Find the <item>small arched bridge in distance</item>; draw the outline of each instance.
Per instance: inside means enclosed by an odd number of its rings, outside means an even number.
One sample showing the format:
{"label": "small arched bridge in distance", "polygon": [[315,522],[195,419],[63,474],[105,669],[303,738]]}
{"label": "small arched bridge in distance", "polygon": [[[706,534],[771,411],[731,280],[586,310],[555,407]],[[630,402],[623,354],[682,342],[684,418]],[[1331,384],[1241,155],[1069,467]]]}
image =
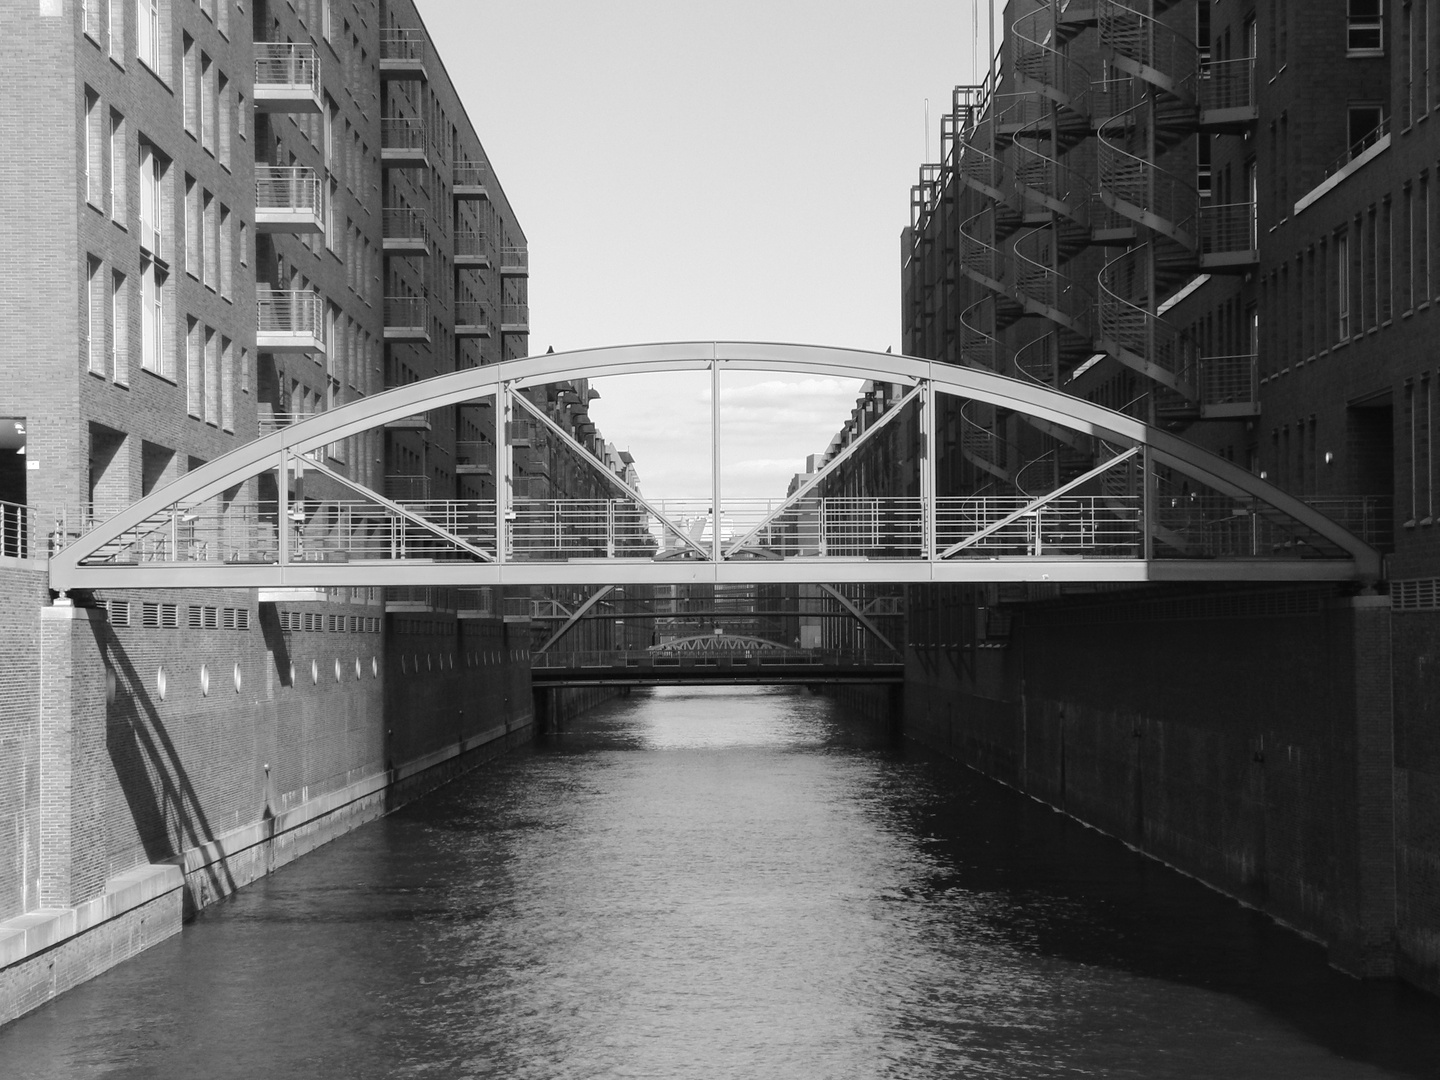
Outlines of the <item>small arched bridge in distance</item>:
{"label": "small arched bridge in distance", "polygon": [[[1379,553],[1330,518],[1239,467],[1157,427],[1036,383],[917,358],[822,346],[707,341],[598,348],[519,359],[432,378],[349,403],[260,437],[180,477],[56,550],[48,563],[53,590],[95,589],[398,586],[481,586],[991,582],[1376,581],[1383,571]],[[494,500],[409,503],[387,499],[326,463],[327,445],[432,409],[490,400],[500,432],[520,417],[584,460],[600,462],[519,390],[579,378],[676,371],[709,372],[712,408],[710,489],[687,501],[650,501],[602,467],[615,497],[601,500],[528,499],[517,496],[510,440],[498,439]],[[723,498],[719,384],[725,371],[785,372],[886,382],[906,388],[900,402],[788,497],[759,502]],[[1092,469],[1043,495],[957,496],[937,493],[936,403],[943,394],[976,401],[1080,433],[1094,449]],[[917,491],[860,497],[828,495],[825,480],[897,417],[910,416],[920,441]],[[324,476],[330,495],[299,501],[290,494],[299,474]]]}
{"label": "small arched bridge in distance", "polygon": [[650,686],[700,683],[719,684],[793,684],[816,685],[852,683],[903,683],[904,658],[892,648],[882,652],[851,653],[847,651],[790,647],[769,639],[746,635],[714,633],[683,637],[637,650],[606,650],[534,654],[531,681],[538,688],[593,686]]}

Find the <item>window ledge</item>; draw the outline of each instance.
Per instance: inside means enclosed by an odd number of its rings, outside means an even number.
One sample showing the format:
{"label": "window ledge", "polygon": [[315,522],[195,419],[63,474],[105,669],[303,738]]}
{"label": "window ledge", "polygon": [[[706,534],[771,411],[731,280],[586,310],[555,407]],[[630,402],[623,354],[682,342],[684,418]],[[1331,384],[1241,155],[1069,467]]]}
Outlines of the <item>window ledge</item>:
{"label": "window ledge", "polygon": [[1347,59],[1354,58],[1383,58],[1385,55],[1384,47],[1376,49],[1347,49],[1345,55]]}
{"label": "window ledge", "polygon": [[150,367],[144,367],[142,364],[142,371],[156,378],[173,386],[178,386],[178,381],[175,377],[167,375]]}

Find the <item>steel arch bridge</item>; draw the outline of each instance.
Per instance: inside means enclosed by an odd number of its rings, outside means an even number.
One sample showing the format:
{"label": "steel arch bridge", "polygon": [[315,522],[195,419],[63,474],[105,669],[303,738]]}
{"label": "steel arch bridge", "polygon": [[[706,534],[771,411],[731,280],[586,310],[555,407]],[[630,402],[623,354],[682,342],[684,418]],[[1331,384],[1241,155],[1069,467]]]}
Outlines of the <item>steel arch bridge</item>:
{"label": "steel arch bridge", "polygon": [[[56,590],[127,588],[564,585],[568,584],[1261,581],[1375,581],[1383,573],[1379,552],[1318,511],[1237,466],[1152,425],[1032,382],[912,357],[814,345],[701,341],[597,348],[519,359],[448,374],[371,396],[274,431],[207,463],[128,507],[51,555],[50,584]],[[327,445],[428,410],[490,400],[499,432],[521,417],[585,460],[600,462],[519,390],[573,379],[675,371],[708,371],[712,383],[711,490],[685,506],[648,500],[603,468],[615,497],[601,500],[529,499],[516,496],[510,439],[497,439],[495,499],[416,503],[390,500],[324,464]],[[720,463],[719,387],[725,371],[779,372],[873,380],[905,387],[903,399],[787,498],[758,503],[724,499]],[[980,402],[1089,436],[1096,449],[1093,468],[1043,496],[938,496],[936,402],[942,394]],[[901,413],[918,422],[919,494],[857,498],[828,495],[838,470]],[[348,497],[291,502],[290,477],[314,472]],[[242,504],[235,492],[268,475],[273,497]]]}

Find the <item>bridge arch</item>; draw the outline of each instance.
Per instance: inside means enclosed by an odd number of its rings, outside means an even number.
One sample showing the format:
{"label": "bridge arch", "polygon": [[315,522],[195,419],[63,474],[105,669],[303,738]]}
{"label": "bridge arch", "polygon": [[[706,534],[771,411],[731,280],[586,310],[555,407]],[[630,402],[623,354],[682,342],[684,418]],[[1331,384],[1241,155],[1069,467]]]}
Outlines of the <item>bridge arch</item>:
{"label": "bridge arch", "polygon": [[[443,375],[361,399],[262,436],[186,474],[140,500],[51,556],[51,588],[313,586],[361,584],[511,584],[695,581],[1312,580],[1377,580],[1382,570],[1380,554],[1340,525],[1266,481],[1162,429],[1037,383],[919,358],[838,347],[761,342],[693,341],[602,347],[517,359]],[[503,505],[494,510],[490,548],[435,525],[419,524],[453,540],[462,558],[446,560],[391,558],[319,563],[286,557],[283,520],[277,559],[257,563],[183,557],[176,551],[148,560],[123,555],[125,541],[179,511],[203,503],[251,479],[330,444],[414,414],[490,397],[499,405],[515,390],[573,379],[687,370],[780,372],[882,381],[913,388],[930,407],[938,393],[981,402],[1126,448],[1111,463],[1134,456],[1146,469],[1169,468],[1235,502],[1238,514],[1263,512],[1309,538],[1308,554],[1324,549],[1328,557],[1275,557],[1259,550],[1224,557],[1154,558],[1148,540],[1134,558],[981,557],[969,539],[944,544],[935,524],[943,500],[931,499],[919,558],[844,557],[758,560],[715,539],[709,561],[694,543],[689,558],[637,560],[506,561]],[[988,520],[973,531],[983,540],[1037,515],[1062,497],[1065,489]],[[370,492],[392,514],[406,511]],[[931,494],[934,490],[934,452],[928,458]]]}

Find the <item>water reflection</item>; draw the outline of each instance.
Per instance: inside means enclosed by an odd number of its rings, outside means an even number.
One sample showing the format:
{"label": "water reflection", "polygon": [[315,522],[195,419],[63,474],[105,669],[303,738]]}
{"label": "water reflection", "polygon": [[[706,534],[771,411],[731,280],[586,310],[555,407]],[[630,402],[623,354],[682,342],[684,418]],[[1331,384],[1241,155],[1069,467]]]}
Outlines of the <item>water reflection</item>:
{"label": "water reflection", "polygon": [[1026,799],[910,749],[801,690],[661,690],[611,703],[537,749],[494,764],[387,819],[332,844],[208,913],[180,937],[0,1031],[0,1075],[32,1077],[483,1077],[930,1077],[947,1076],[1325,1077],[1434,1076],[1440,1057],[1440,1007],[1392,985],[1362,985],[1329,971],[1318,947]]}

